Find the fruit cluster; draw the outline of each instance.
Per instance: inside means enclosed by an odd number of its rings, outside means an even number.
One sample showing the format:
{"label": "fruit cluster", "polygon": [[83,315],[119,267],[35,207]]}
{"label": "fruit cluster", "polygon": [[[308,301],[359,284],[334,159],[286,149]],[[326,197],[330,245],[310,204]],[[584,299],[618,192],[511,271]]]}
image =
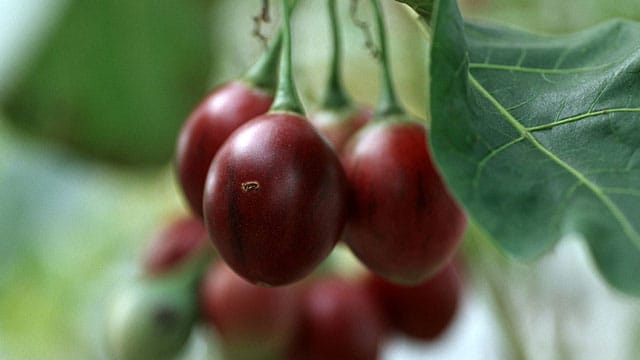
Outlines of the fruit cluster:
{"label": "fruit cluster", "polygon": [[214,329],[226,358],[233,359],[254,359],[265,358],[299,360],[327,359],[374,360],[379,358],[386,339],[397,333],[419,340],[426,341],[437,339],[452,322],[459,305],[461,284],[453,265],[446,267],[429,281],[410,287],[396,285],[370,273],[347,278],[333,273],[315,275],[302,282],[291,286],[268,288],[253,285],[240,277],[221,262],[211,267],[203,280],[200,293],[201,307],[205,321]]}
{"label": "fruit cluster", "polygon": [[397,283],[414,284],[427,279],[446,263],[457,247],[466,223],[465,215],[449,194],[431,160],[425,126],[404,112],[395,96],[388,67],[382,17],[378,16],[383,77],[382,97],[376,113],[353,105],[341,86],[339,72],[339,41],[334,3],[331,8],[334,34],[334,55],[326,98],[322,108],[307,119],[296,93],[291,70],[291,37],[288,20],[290,5],[284,5],[284,26],[274,45],[245,77],[214,90],[195,110],[184,125],[179,137],[176,163],[181,186],[194,213],[203,217],[210,237],[220,255],[233,270],[252,283],[273,286],[289,284],[308,276],[328,255],[341,238],[365,265],[375,273]]}
{"label": "fruit cluster", "polygon": [[[151,332],[166,346],[184,343],[191,325],[200,315],[216,328],[227,354],[233,359],[254,358],[254,352],[293,359],[375,359],[389,328],[423,339],[432,339],[442,332],[456,311],[461,285],[451,261],[466,226],[466,217],[446,189],[430,156],[427,131],[422,123],[406,113],[396,98],[386,52],[386,38],[379,0],[371,0],[377,21],[382,79],[382,95],[376,111],[353,104],[343,88],[340,76],[340,40],[334,0],[328,0],[332,25],[334,49],[325,99],[319,110],[306,117],[296,91],[292,73],[290,15],[293,3],[282,0],[283,25],[271,47],[246,75],[217,88],[200,103],[185,122],[178,139],[176,161],[179,183],[195,217],[173,224],[153,245],[144,263],[144,286],[153,287],[154,299],[135,294],[119,306],[112,328],[121,331],[113,338],[114,348],[127,349],[133,338],[144,344]],[[358,277],[320,276],[314,271],[332,252],[338,242],[343,242],[370,272]],[[144,306],[149,319],[134,322],[134,330],[124,331],[136,306]],[[221,259],[208,270],[213,249],[206,243],[212,243]]]}
{"label": "fruit cluster", "polygon": [[386,340],[396,333],[426,341],[437,339],[452,322],[459,306],[462,288],[455,263],[450,263],[427,281],[413,286],[397,285],[369,272],[362,271],[346,276],[333,269],[315,273],[303,281],[292,285],[269,288],[249,283],[230,269],[224,262],[214,257],[204,227],[199,219],[190,217],[175,220],[154,238],[146,252],[142,262],[143,271],[138,281],[121,293],[114,303],[110,317],[109,339],[113,357],[119,359],[171,359],[182,352],[194,327],[200,322],[214,333],[221,352],[228,359],[353,359],[373,360],[379,357]]}

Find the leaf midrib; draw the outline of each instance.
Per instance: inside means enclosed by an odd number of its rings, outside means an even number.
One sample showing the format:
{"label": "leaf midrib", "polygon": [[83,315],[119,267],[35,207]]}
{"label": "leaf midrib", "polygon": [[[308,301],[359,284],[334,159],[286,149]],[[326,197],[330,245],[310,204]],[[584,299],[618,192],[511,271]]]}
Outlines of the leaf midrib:
{"label": "leaf midrib", "polygon": [[613,113],[632,112],[636,112],[640,113],[640,108],[609,108],[611,109],[606,109],[584,113],[573,116],[549,123],[531,127],[526,128],[527,131],[531,132],[549,129],[553,127],[578,121],[597,116],[609,114]]}
{"label": "leaf midrib", "polygon": [[476,69],[495,70],[520,72],[542,74],[572,74],[584,72],[589,72],[606,68],[617,64],[615,62],[592,66],[569,68],[536,68],[520,66],[483,63],[473,62],[469,64],[469,68]]}
{"label": "leaf midrib", "polygon": [[472,74],[468,73],[469,79],[471,83],[501,114],[519,133],[537,149],[576,178],[582,184],[592,192],[603,204],[611,213],[622,228],[623,232],[638,249],[640,249],[640,234],[637,233],[622,212],[610,198],[594,183],[587,179],[584,175],[548,150],[532,135],[531,131],[519,122],[491,94],[488,90],[484,88]]}

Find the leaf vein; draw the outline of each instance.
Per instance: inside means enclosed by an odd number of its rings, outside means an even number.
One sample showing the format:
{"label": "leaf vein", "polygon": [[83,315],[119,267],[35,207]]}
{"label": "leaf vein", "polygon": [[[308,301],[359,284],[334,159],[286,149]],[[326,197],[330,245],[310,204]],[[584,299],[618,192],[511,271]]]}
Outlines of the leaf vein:
{"label": "leaf vein", "polygon": [[533,132],[552,128],[556,126],[574,122],[589,118],[612,113],[631,112],[635,112],[640,113],[640,108],[613,108],[609,109],[605,109],[597,111],[593,111],[573,116],[559,120],[550,123],[532,127],[525,128],[528,132]]}
{"label": "leaf vein", "polygon": [[633,196],[640,197],[640,190],[623,188],[608,188],[604,187],[606,188],[602,188],[602,191],[607,194],[617,194]]}
{"label": "leaf vein", "polygon": [[576,68],[548,69],[550,68],[535,68],[518,66],[483,63],[474,63],[469,64],[470,69],[498,70],[529,73],[548,74],[572,74],[600,70],[616,63],[608,63],[595,66]]}
{"label": "leaf vein", "polygon": [[556,70],[560,68],[560,66],[564,61],[569,54],[572,48],[570,47],[566,47],[568,48],[565,48],[557,59],[554,65],[554,69]]}
{"label": "leaf vein", "polygon": [[509,148],[520,141],[524,140],[524,137],[521,136],[508,142],[504,144],[497,148],[493,149],[482,158],[478,163],[475,174],[473,180],[473,187],[477,190],[479,186],[479,179],[484,168],[488,162],[490,160],[503,151]]}
{"label": "leaf vein", "polygon": [[[557,111],[556,116],[555,122],[562,120],[560,118],[562,112],[565,108],[566,106],[567,100],[568,99],[564,98],[561,103],[560,109]],[[529,131],[531,131],[530,129]]]}
{"label": "leaf vein", "polygon": [[526,58],[527,50],[526,48],[521,48],[521,53],[519,58],[515,66],[520,67],[522,67],[521,66],[525,59]]}
{"label": "leaf vein", "polygon": [[561,167],[573,176],[593,193],[598,200],[609,210],[621,227],[624,233],[635,246],[640,249],[640,236],[617,205],[605,194],[603,190],[577,170],[544,147],[524,126],[499,103],[497,99],[492,96],[487,89],[483,87],[471,73],[469,73],[469,79],[471,83],[502,115],[519,133],[544,155]]}

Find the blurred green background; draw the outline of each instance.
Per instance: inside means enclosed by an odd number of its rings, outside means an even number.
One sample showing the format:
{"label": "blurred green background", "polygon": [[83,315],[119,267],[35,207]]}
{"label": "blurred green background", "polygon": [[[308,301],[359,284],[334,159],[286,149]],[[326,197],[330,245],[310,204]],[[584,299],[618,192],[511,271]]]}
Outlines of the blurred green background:
{"label": "blurred green background", "polygon": [[[168,1],[0,0],[0,185],[0,342],[0,359],[107,359],[102,342],[105,304],[112,289],[136,272],[143,245],[165,222],[187,211],[173,175],[172,158],[177,130],[190,110],[214,86],[238,76],[259,56],[262,46],[252,35],[252,16],[258,13],[261,1],[203,0]],[[597,276],[580,239],[567,239],[551,253],[534,264],[515,264],[497,252],[488,242],[470,230],[464,252],[470,270],[467,296],[462,314],[447,336],[436,344],[418,344],[399,338],[388,346],[385,359],[530,358],[633,359],[640,351],[640,301],[611,291]],[[479,20],[487,19],[547,33],[566,33],[616,16],[640,21],[639,0],[466,0],[461,3],[466,16]],[[428,46],[410,10],[386,0],[393,63],[399,94],[410,110],[425,117]],[[306,108],[312,112],[321,96],[328,63],[328,28],[323,1],[301,1],[294,18],[294,51],[296,80]],[[359,101],[375,104],[378,82],[376,65],[364,47],[362,35],[348,20],[346,1],[341,3],[345,36],[345,81],[351,94]],[[184,358],[203,358],[211,334],[205,333],[196,338]],[[274,24],[264,26],[265,33],[272,33]],[[365,5],[360,17],[367,18]]]}

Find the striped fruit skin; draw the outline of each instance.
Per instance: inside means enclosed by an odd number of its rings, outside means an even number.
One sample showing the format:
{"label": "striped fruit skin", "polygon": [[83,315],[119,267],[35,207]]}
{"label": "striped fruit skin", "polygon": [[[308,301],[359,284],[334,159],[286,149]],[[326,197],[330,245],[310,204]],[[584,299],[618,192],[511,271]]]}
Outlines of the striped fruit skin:
{"label": "striped fruit skin", "polygon": [[346,218],[347,187],[344,172],[334,151],[305,118],[297,114],[286,112],[272,112],[254,119],[237,130],[220,149],[212,164],[208,175],[204,198],[205,221],[210,237],[221,256],[234,271],[252,283],[273,286],[289,284],[306,276],[329,255],[341,235]]}
{"label": "striped fruit skin", "polygon": [[218,150],[233,131],[246,122],[268,111],[273,101],[272,94],[256,88],[248,83],[239,80],[230,82],[214,90],[198,105],[185,122],[178,137],[176,153],[176,168],[179,182],[191,210],[199,217],[203,217],[202,199],[208,170],[215,155]]}
{"label": "striped fruit skin", "polygon": [[451,257],[461,241],[466,225],[466,216],[450,195],[433,163],[428,148],[426,131],[423,125],[401,115],[396,118],[374,121],[357,133],[347,145],[342,157],[351,192],[349,216],[345,231],[345,241],[357,257],[373,272],[393,282],[404,284],[417,284],[436,273]]}

